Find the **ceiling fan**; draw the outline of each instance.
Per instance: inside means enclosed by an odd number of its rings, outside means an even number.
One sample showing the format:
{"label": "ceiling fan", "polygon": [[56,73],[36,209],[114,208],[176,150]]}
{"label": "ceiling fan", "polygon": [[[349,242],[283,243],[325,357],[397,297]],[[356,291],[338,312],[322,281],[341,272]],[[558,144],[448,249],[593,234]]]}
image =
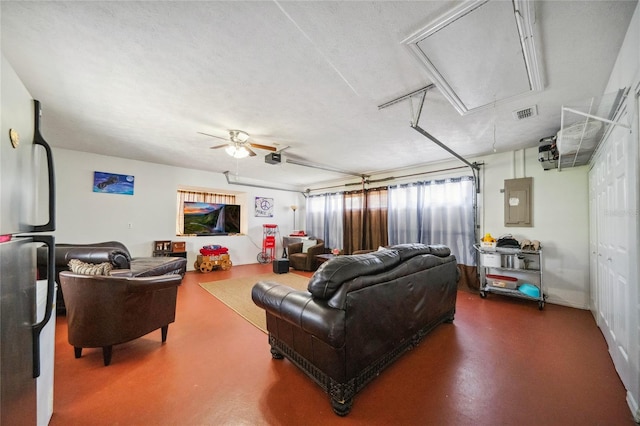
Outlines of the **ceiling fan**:
{"label": "ceiling fan", "polygon": [[250,135],[242,130],[229,130],[229,137],[225,138],[207,133],[199,132],[198,133],[203,135],[220,139],[227,140],[226,144],[209,147],[213,149],[225,148],[227,154],[235,158],[244,158],[248,156],[256,156],[256,153],[251,148],[261,149],[271,151],[277,151],[276,147],[254,143],[250,141]]}

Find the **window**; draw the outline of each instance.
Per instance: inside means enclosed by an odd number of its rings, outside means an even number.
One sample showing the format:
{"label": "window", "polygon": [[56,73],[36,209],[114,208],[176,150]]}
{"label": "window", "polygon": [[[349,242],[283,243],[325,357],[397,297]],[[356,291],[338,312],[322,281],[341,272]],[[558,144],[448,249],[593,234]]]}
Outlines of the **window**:
{"label": "window", "polygon": [[306,207],[306,230],[308,234],[325,240],[325,247],[343,249],[343,193],[334,193],[332,194],[322,194],[308,197]]}
{"label": "window", "polygon": [[364,190],[345,193],[321,194],[308,197],[306,207],[307,213],[306,220],[307,230],[310,234],[324,239],[326,247],[343,249],[347,253],[369,247],[376,248],[381,245],[387,245],[387,190],[382,188]]}
{"label": "window", "polygon": [[405,243],[419,242],[426,244],[444,244],[448,246],[456,257],[459,263],[467,265],[475,265],[475,255],[473,247],[475,240],[474,211],[474,194],[475,188],[472,176],[449,179],[421,182],[405,185],[393,186],[389,188],[389,241],[390,245]]}

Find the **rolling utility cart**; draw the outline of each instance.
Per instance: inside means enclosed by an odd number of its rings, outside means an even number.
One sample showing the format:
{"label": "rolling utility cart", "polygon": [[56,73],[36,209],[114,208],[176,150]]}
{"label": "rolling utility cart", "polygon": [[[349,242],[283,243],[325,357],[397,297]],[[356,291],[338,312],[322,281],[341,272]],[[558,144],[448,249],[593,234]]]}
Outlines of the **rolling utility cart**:
{"label": "rolling utility cart", "polygon": [[475,244],[474,248],[479,252],[480,296],[485,299],[490,292],[538,302],[538,309],[543,310],[547,296],[544,294],[542,260],[542,247],[538,250],[525,250],[514,248],[488,248]]}

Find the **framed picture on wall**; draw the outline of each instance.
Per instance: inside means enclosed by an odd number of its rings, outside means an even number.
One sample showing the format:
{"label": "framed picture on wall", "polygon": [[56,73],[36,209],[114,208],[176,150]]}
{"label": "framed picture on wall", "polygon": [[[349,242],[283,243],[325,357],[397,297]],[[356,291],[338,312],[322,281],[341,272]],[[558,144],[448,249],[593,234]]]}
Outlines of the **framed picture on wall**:
{"label": "framed picture on wall", "polygon": [[130,175],[126,175],[95,171],[94,173],[93,192],[133,195],[134,191],[134,176]]}
{"label": "framed picture on wall", "polygon": [[273,206],[274,208],[273,198],[257,197],[255,199],[255,217],[273,217]]}

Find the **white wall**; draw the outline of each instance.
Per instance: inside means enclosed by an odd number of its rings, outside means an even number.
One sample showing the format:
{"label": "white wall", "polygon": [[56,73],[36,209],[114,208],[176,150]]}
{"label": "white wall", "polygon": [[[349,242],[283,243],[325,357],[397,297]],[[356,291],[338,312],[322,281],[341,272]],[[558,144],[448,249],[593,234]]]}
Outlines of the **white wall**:
{"label": "white wall", "polygon": [[[199,249],[206,244],[219,244],[229,248],[232,260],[235,265],[254,263],[261,248],[263,223],[275,223],[279,225],[280,233],[285,236],[293,227],[293,215],[289,205],[295,204],[301,207],[296,214],[296,226],[302,229],[304,222],[304,197],[298,193],[233,185],[229,185],[222,174],[166,166],[54,148],[57,186],[57,222],[56,241],[62,243],[87,243],[117,239],[128,246],[134,256],[151,256],[153,240],[187,241],[188,267],[192,269]],[[537,147],[522,152],[497,154],[475,159],[484,163],[481,181],[479,235],[490,232],[496,237],[508,232],[518,239],[540,240],[544,249],[544,277],[548,302],[587,309],[589,296],[587,167],[544,171],[537,161]],[[232,192],[242,191],[249,203],[243,211],[248,226],[246,236],[192,237],[175,237],[176,193],[179,186],[203,187]],[[533,176],[533,228],[504,228],[503,193],[504,179]],[[92,192],[93,171],[100,171],[135,175],[134,196],[97,193]],[[256,196],[274,197],[275,209],[273,218],[255,218],[253,210],[253,201]],[[459,161],[436,166],[442,168],[460,165]],[[281,253],[280,239],[276,253]],[[432,174],[424,179],[437,177]]]}
{"label": "white wall", "polygon": [[[299,227],[305,204],[303,195],[299,193],[235,185],[229,185],[223,174],[167,166],[81,152],[53,148],[57,195],[56,200],[57,228],[55,234],[57,243],[88,243],[113,240],[121,241],[128,247],[134,257],[151,256],[155,240],[185,241],[188,254],[188,268],[192,270],[199,250],[203,245],[216,244],[228,247],[233,265],[257,263],[256,257],[262,246],[262,224],[277,223],[281,235],[287,235],[293,228],[293,215],[290,206],[295,204],[302,207],[297,213],[296,225]],[[205,237],[177,237],[175,232],[176,222],[176,195],[178,188],[183,186],[215,189],[235,194],[246,200],[242,210],[244,235]],[[98,171],[131,175],[135,177],[134,196],[93,192],[93,171]],[[270,218],[254,216],[254,201],[257,196],[274,198],[274,216]],[[275,255],[280,256],[282,249],[280,237]]]}
{"label": "white wall", "polygon": [[[522,151],[502,153],[468,159],[468,161],[482,163],[480,175],[481,192],[478,197],[478,238],[488,232],[497,237],[508,233],[519,239],[539,240],[543,247],[543,271],[544,291],[548,296],[547,302],[584,309],[589,307],[588,184],[588,167],[564,168],[560,173],[556,169],[545,171],[538,161],[538,146]],[[504,196],[501,190],[504,186],[504,179],[533,177],[533,227],[504,227]],[[403,183],[409,181],[430,180],[471,174],[470,169],[456,159],[442,163],[427,165],[421,168],[408,169],[373,177],[375,179],[392,176],[397,178],[389,184]],[[461,169],[439,173],[436,171],[460,167]],[[409,180],[401,176],[410,176]],[[426,173],[422,176],[413,174]],[[558,117],[562,111],[557,110]]]}
{"label": "white wall", "polygon": [[[544,171],[538,161],[538,147],[521,151],[497,154],[480,159],[485,163],[481,177],[482,198],[480,226],[480,236],[489,231],[495,237],[509,233],[520,241],[524,239],[540,241],[543,249],[543,281],[549,302],[583,309],[587,309],[589,305],[588,184],[588,166],[565,169],[559,172],[555,169]],[[533,177],[533,227],[504,227],[504,194],[500,192],[504,187],[504,179],[527,177]]]}
{"label": "white wall", "polygon": [[626,87],[630,87],[638,83],[640,75],[640,4],[636,8],[623,42],[606,88],[605,93],[615,92],[619,89]]}

